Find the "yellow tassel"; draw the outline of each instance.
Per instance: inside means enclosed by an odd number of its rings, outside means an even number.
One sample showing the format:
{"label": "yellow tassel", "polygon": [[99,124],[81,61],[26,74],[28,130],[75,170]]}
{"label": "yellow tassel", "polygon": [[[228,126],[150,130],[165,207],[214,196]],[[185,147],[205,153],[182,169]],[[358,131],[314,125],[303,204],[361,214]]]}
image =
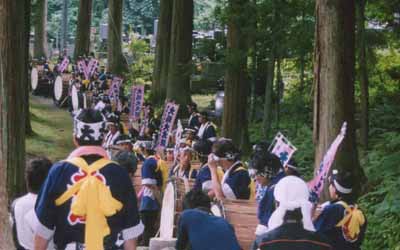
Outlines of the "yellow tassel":
{"label": "yellow tassel", "polygon": [[361,210],[359,210],[357,204],[353,207],[348,206],[346,203],[342,202],[339,203],[341,204],[345,207],[346,213],[345,217],[335,226],[340,227],[346,226],[348,230],[349,236],[353,239],[357,237],[359,235],[361,227],[365,222],[365,218]]}

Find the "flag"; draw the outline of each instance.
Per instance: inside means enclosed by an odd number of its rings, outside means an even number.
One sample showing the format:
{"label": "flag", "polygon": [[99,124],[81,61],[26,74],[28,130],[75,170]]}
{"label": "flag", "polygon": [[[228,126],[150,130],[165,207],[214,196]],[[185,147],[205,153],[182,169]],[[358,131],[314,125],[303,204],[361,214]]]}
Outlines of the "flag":
{"label": "flag", "polygon": [[279,158],[281,162],[282,166],[285,166],[289,161],[293,155],[297,150],[298,149],[294,146],[292,144],[282,133],[278,132],[273,141],[270,147],[271,152]]}
{"label": "flag", "polygon": [[178,113],[179,105],[170,102],[166,104],[162,118],[160,130],[160,133],[158,139],[157,147],[159,147],[164,148],[168,146],[168,143],[169,135],[171,132],[177,113]]}
{"label": "flag", "polygon": [[319,199],[323,189],[326,178],[327,179],[330,169],[335,158],[336,153],[345,136],[347,127],[347,123],[345,121],[342,126],[341,130],[339,134],[330,146],[323,158],[319,166],[319,167],[315,173],[314,177],[309,183],[308,181],[308,185],[310,192],[310,202],[317,203]]}
{"label": "flag", "polygon": [[140,119],[140,115],[141,113],[144,100],[144,86],[142,85],[134,85],[136,86],[132,86],[131,91],[130,113],[129,115],[131,120],[133,121],[137,121]]}

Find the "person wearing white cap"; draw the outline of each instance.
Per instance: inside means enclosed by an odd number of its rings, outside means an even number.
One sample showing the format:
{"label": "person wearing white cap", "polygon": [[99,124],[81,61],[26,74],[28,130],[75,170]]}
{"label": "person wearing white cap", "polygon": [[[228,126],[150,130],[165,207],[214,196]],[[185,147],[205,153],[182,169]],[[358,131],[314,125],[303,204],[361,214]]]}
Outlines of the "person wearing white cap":
{"label": "person wearing white cap", "polygon": [[314,222],[316,230],[328,238],[332,243],[334,249],[341,250],[359,250],[364,239],[367,223],[366,218],[355,202],[355,198],[353,194],[352,184],[354,178],[350,173],[346,172],[339,173],[337,170],[333,170],[330,179],[329,191],[332,201],[322,205],[320,209],[321,213]]}
{"label": "person wearing white cap", "polygon": [[170,173],[169,172],[169,177],[171,177],[186,178],[190,180],[194,180],[195,179],[197,175],[197,170],[193,168],[192,168],[191,164],[192,154],[193,149],[191,147],[187,146],[179,149],[179,161],[176,165],[172,167]]}
{"label": "person wearing white cap", "polygon": [[257,247],[261,250],[287,250],[291,249],[302,250],[328,250],[333,248],[324,237],[315,232],[315,229],[311,219],[312,205],[309,201],[309,191],[306,183],[300,178],[293,176],[287,176],[279,181],[274,190],[274,196],[277,204],[277,208],[273,213],[268,224],[268,232],[261,237],[255,244],[254,249]]}

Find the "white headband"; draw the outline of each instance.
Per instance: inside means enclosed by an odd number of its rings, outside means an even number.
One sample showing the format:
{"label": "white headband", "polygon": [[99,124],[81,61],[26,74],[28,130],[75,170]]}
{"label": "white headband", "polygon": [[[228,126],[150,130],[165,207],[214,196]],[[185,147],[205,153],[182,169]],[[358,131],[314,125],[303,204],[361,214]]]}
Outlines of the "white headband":
{"label": "white headband", "polygon": [[346,194],[350,194],[352,192],[352,188],[346,188],[342,186],[335,180],[333,181],[334,183],[334,185],[338,192],[339,191],[341,193]]}

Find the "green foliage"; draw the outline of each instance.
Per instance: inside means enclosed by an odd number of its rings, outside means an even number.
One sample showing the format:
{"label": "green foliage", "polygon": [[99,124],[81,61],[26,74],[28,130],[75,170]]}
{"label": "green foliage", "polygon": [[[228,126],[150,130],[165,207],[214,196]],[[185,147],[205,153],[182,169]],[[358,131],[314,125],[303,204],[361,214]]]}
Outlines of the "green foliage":
{"label": "green foliage", "polygon": [[131,84],[141,84],[151,82],[152,75],[154,63],[154,55],[149,53],[150,51],[150,46],[147,41],[139,39],[135,36],[131,36],[131,41],[129,45],[129,51],[133,59],[133,63],[130,65],[129,80]]}

